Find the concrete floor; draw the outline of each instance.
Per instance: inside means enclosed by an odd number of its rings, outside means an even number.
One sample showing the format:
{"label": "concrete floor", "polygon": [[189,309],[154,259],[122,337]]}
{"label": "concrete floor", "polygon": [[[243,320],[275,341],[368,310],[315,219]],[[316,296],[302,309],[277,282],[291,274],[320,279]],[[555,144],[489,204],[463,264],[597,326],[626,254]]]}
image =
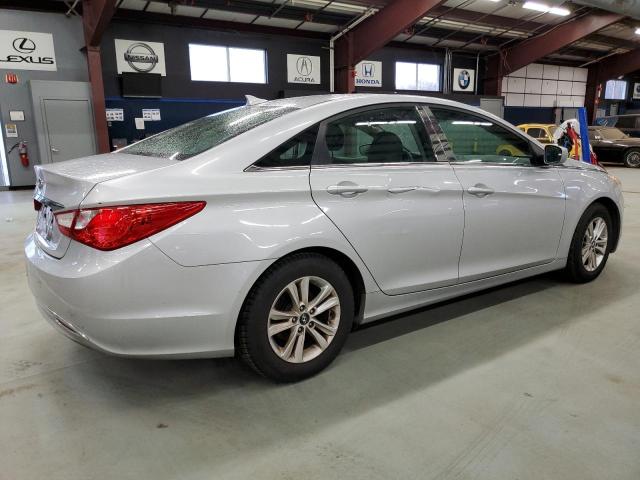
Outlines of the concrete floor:
{"label": "concrete floor", "polygon": [[233,360],[146,361],[111,358],[76,345],[53,330],[39,317],[25,282],[21,243],[35,222],[29,192],[0,192],[0,479],[120,479],[396,479],[640,479],[640,248],[640,170],[610,169],[624,181],[627,205],[620,247],[597,282],[580,286],[564,283],[550,274],[403,316],[353,333],[343,353],[325,373],[297,385],[274,385],[259,378]]}

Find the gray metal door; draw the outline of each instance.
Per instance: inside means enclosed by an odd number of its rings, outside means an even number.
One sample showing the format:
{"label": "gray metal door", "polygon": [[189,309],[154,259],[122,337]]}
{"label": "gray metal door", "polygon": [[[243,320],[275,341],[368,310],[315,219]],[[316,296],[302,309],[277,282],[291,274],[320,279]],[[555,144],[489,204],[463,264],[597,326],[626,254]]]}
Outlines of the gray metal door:
{"label": "gray metal door", "polygon": [[43,109],[47,141],[49,153],[48,157],[51,162],[57,162],[95,154],[96,148],[94,137],[92,111],[90,101],[86,99],[43,99]]}

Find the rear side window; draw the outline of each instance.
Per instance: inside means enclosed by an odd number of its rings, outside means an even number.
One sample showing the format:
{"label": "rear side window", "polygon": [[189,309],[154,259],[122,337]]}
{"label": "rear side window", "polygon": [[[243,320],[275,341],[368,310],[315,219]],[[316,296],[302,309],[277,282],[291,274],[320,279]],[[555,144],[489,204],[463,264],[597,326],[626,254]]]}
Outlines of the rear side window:
{"label": "rear side window", "polygon": [[535,128],[530,128],[527,133],[532,137],[538,139],[543,139],[547,138],[547,135],[545,130],[541,128],[533,127]]}
{"label": "rear side window", "polygon": [[325,142],[329,158],[324,159],[325,163],[338,164],[391,163],[436,161],[430,143],[427,139],[422,121],[414,106],[392,107],[364,111],[343,117],[326,123]]}
{"label": "rear side window", "polygon": [[260,159],[260,160],[253,165],[260,168],[285,168],[303,166],[309,166],[312,158],[319,126],[315,125],[290,139]]}
{"label": "rear side window", "polygon": [[529,165],[533,156],[529,142],[505,127],[487,118],[478,116],[462,111],[431,107],[431,111],[436,118],[448,141],[457,162],[520,164]]}
{"label": "rear side window", "polygon": [[256,127],[295,110],[295,107],[279,105],[254,105],[240,107],[213,114],[196,120],[145,139],[121,150],[121,153],[173,159],[178,160],[184,160],[217,146],[232,138]]}

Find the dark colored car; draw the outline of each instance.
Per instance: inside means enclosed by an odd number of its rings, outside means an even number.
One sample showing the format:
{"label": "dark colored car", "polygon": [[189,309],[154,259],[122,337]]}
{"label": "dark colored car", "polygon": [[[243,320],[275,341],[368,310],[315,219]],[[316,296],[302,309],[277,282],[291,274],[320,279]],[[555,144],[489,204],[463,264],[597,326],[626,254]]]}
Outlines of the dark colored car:
{"label": "dark colored car", "polygon": [[626,114],[601,117],[595,120],[596,125],[604,127],[616,127],[630,137],[640,137],[640,114],[637,113],[633,114]]}
{"label": "dark colored car", "polygon": [[618,128],[610,127],[591,126],[589,129],[589,141],[600,162],[609,162],[624,163],[626,167],[640,168],[640,138],[634,138],[627,135]]}

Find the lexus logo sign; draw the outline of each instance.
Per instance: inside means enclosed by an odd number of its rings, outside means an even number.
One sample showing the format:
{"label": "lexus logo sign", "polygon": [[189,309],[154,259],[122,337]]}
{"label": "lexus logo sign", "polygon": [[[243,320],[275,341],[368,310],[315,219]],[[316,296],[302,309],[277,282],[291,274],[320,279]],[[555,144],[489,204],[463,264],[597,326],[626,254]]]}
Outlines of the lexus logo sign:
{"label": "lexus logo sign", "polygon": [[314,56],[291,54],[287,54],[287,80],[289,83],[306,84],[320,84],[320,56]]}
{"label": "lexus logo sign", "polygon": [[35,43],[31,39],[23,37],[19,37],[14,40],[12,44],[14,50],[20,53],[31,53],[35,51],[36,47]]}
{"label": "lexus logo sign", "polygon": [[141,73],[150,73],[166,75],[165,59],[164,52],[164,44],[155,42],[115,39],[117,69],[118,73],[128,72]]}
{"label": "lexus logo sign", "polygon": [[0,30],[0,69],[25,70],[44,70],[53,71],[57,70],[54,47],[53,36],[48,33]]}
{"label": "lexus logo sign", "polygon": [[139,42],[131,45],[124,54],[124,58],[131,68],[139,72],[150,72],[158,64],[158,57],[150,46],[145,43]]}

